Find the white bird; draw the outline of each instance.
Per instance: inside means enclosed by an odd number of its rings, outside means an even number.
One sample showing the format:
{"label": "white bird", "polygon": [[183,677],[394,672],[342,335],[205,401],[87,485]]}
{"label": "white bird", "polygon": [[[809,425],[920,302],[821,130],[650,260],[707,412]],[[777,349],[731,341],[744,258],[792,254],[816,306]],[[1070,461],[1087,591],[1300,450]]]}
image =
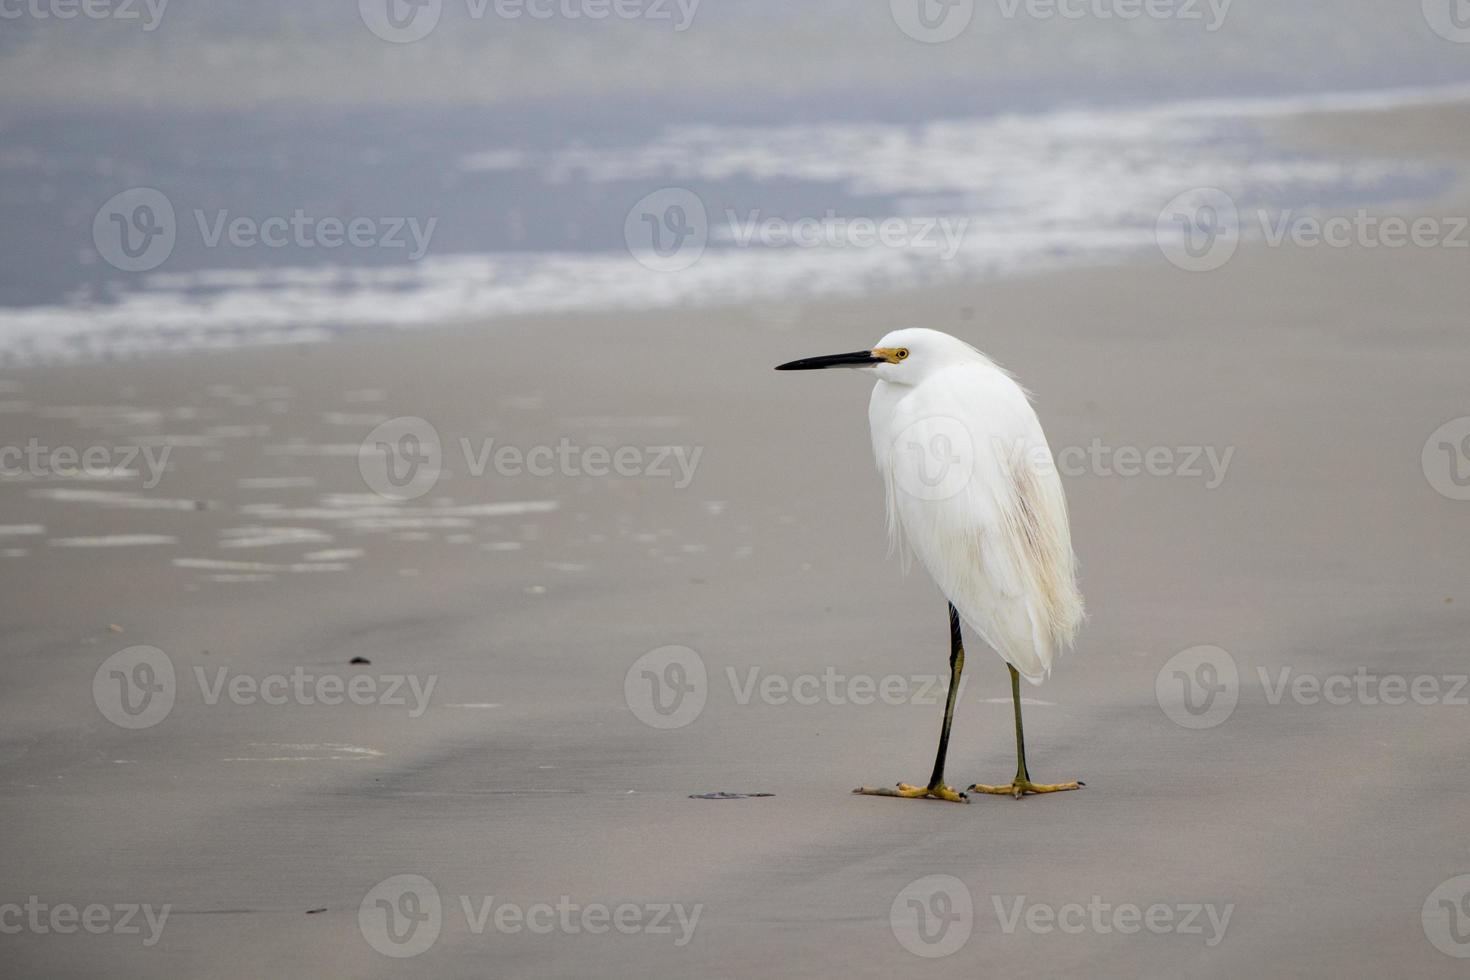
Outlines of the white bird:
{"label": "white bird", "polygon": [[1083,783],[1037,784],[1027,772],[1021,716],[1020,676],[1037,685],[1047,678],[1058,654],[1071,646],[1084,615],[1063,488],[1047,440],[1026,391],[1007,372],[969,344],[936,330],[914,328],[889,332],[872,350],[804,359],[780,365],[778,371],[857,367],[877,374],[868,412],[875,460],[884,479],[890,544],[902,555],[906,569],[916,556],[948,600],[951,638],[951,679],[934,772],[925,787],[899,783],[897,789],[858,788],[858,794],[969,801],[944,783],[943,770],[964,657],[961,622],[983,638],[1008,664],[1014,701],[1018,770],[1010,785],[972,785],[968,791],[1020,796],[1080,788]]}

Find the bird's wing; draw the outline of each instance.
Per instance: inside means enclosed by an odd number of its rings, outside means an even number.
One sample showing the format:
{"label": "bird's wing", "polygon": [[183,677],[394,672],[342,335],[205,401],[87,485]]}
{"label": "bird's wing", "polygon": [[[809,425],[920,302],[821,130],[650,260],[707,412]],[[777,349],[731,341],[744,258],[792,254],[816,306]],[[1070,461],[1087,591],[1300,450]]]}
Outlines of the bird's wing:
{"label": "bird's wing", "polygon": [[884,407],[874,406],[874,450],[887,487],[890,530],[899,546],[912,551],[967,622],[1030,682],[1039,683],[1048,675],[1056,653],[1070,644],[1082,617],[1064,491],[1042,429],[1024,391],[1005,372],[986,362],[953,366],[932,376]]}

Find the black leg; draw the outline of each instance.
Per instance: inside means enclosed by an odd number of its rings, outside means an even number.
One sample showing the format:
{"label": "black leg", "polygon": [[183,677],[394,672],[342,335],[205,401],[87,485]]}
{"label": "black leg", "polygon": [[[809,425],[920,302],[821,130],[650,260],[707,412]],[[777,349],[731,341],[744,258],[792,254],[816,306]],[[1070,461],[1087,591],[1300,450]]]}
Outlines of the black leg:
{"label": "black leg", "polygon": [[1029,782],[1029,776],[1026,765],[1020,689],[1020,675],[1013,665],[1007,664],[1010,675],[1014,706],[1018,768],[1015,783],[1020,784]]}
{"label": "black leg", "polygon": [[951,653],[950,657],[951,677],[937,754],[929,788],[936,789],[943,786],[943,776],[954,711],[959,690],[961,674],[964,666],[964,654],[959,614],[951,603],[949,609],[949,617],[951,640]]}
{"label": "black leg", "polygon": [[928,798],[968,804],[969,800],[965,794],[957,792],[943,783],[943,775],[949,738],[964,662],[960,620],[957,610],[950,603],[949,614],[951,638],[951,679],[938,749],[933,772],[928,786],[915,786],[900,782],[896,788],[878,788],[860,787],[852,792],[863,795],[898,797],[911,799]]}

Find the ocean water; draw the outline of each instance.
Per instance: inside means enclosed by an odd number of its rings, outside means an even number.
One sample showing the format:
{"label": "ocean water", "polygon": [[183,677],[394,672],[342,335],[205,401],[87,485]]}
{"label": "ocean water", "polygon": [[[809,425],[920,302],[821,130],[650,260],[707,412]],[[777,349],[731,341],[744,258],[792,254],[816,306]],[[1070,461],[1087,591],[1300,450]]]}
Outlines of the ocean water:
{"label": "ocean water", "polygon": [[29,18],[0,24],[0,217],[0,358],[23,361],[326,338],[363,327],[408,327],[525,313],[771,302],[1028,272],[1060,264],[1120,261],[1158,246],[1158,226],[1168,203],[1216,187],[1247,215],[1434,195],[1455,175],[1424,163],[1289,151],[1271,139],[1271,122],[1294,112],[1347,110],[1470,96],[1470,50],[1433,3],[1176,0],[1161,17],[1124,18],[1129,0],[974,0],[916,21],[914,3],[637,0],[634,18],[588,21],[586,0],[555,0],[548,18],[508,17],[475,0],[308,5],[272,1],[139,6],[139,21]]}

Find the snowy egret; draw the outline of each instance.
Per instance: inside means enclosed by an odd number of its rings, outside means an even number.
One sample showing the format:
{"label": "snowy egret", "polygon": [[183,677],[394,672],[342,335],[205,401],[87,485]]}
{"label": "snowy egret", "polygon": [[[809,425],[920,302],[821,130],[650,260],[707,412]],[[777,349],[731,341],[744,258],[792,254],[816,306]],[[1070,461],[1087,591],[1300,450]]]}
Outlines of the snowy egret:
{"label": "snowy egret", "polygon": [[870,369],[878,378],[868,407],[873,449],[885,486],[889,541],[908,567],[916,555],[948,600],[951,678],[935,764],[928,785],[856,789],[858,794],[968,802],[968,796],[944,785],[944,766],[964,658],[961,623],[979,635],[1008,663],[1014,707],[1018,769],[1010,785],[971,785],[968,791],[1015,796],[1078,789],[1083,783],[1033,784],[1026,766],[1019,678],[1038,685],[1048,677],[1055,657],[1071,645],[1083,617],[1064,493],[1046,438],[1025,390],[1003,369],[969,344],[935,330],[915,328],[890,332],[871,350],[797,360],[777,367],[785,371],[843,368]]}

